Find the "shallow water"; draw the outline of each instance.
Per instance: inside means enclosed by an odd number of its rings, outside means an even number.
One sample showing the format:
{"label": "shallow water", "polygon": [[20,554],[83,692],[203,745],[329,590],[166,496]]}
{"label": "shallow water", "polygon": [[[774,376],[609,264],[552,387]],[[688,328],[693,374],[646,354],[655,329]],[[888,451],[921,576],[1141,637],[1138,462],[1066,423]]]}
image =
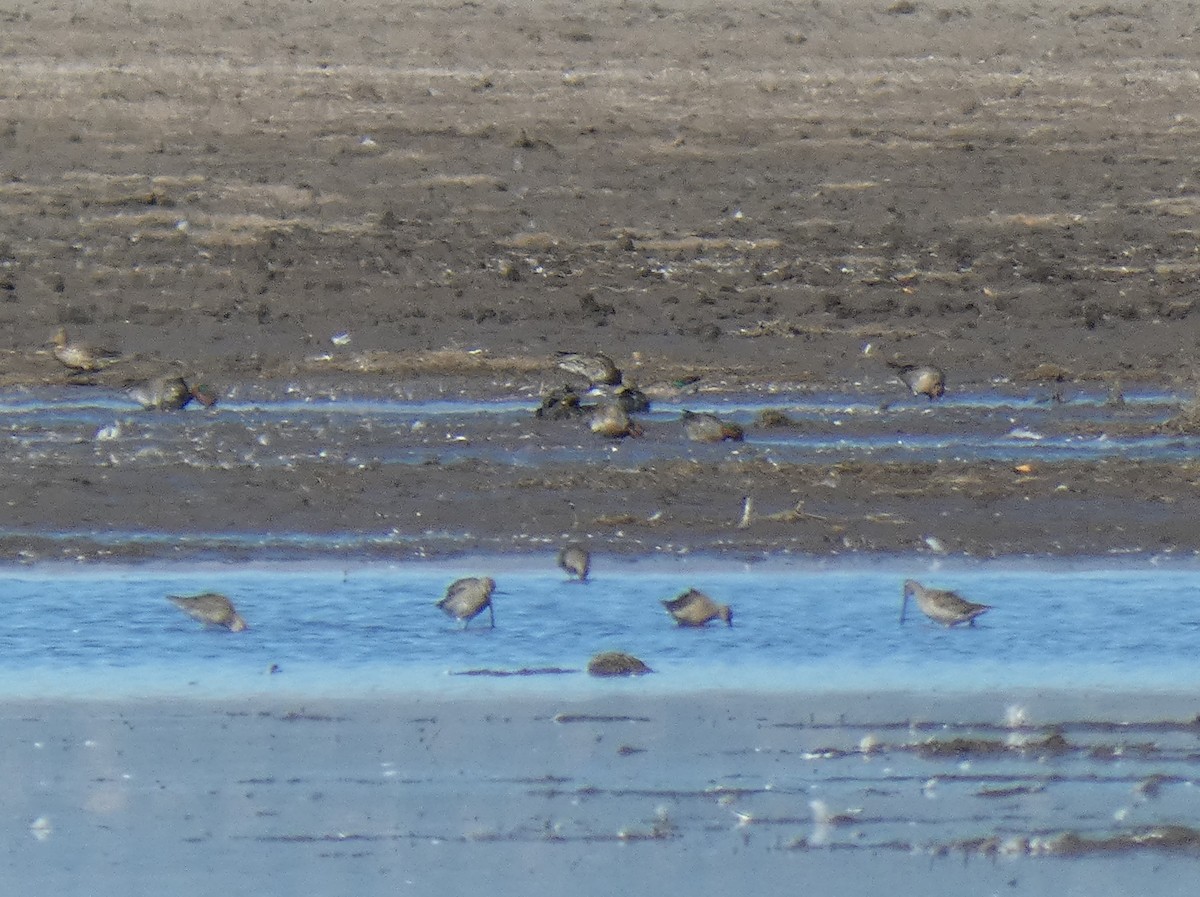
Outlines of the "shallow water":
{"label": "shallow water", "polygon": [[[503,689],[591,691],[634,686],[596,681],[579,672],[596,651],[618,649],[635,653],[657,671],[637,688],[691,690],[716,687],[773,690],[784,684],[803,691],[902,689],[938,691],[1051,687],[1188,690],[1200,685],[1195,646],[1200,635],[1200,570],[1051,563],[1038,570],[988,565],[930,570],[927,564],[896,561],[866,567],[737,563],[704,559],[638,561],[598,556],[589,584],[568,583],[547,556],[325,567],[226,564],[83,568],[54,565],[5,571],[0,580],[7,622],[0,653],[0,690],[10,694],[246,693],[294,690],[317,694],[417,688],[458,693]],[[907,623],[899,624],[900,584],[909,575],[995,607],[972,627],[945,629],[926,620],[910,605]],[[495,630],[483,615],[464,629],[433,606],[448,583],[460,575],[493,575],[497,581]],[[241,634],[203,628],[168,604],[165,595],[221,590],[232,598],[252,628]],[[659,603],[694,585],[734,608],[734,626],[675,627]],[[478,671],[506,672],[546,668],[576,672],[510,677],[451,675]]]}
{"label": "shallow water", "polygon": [[[953,393],[937,403],[880,391],[744,394],[714,392],[654,402],[650,413],[641,416],[647,437],[618,443],[592,435],[582,422],[551,423],[533,420],[537,396],[516,394],[484,400],[463,395],[411,398],[346,395],[330,390],[239,391],[212,410],[190,409],[182,413],[142,412],[120,392],[91,388],[14,390],[0,397],[0,418],[7,424],[6,455],[16,463],[61,459],[112,464],[163,463],[219,468],[237,465],[280,467],[317,463],[339,465],[448,463],[470,458],[523,466],[618,459],[625,463],[644,463],[685,453],[699,458],[746,457],[792,462],[828,459],[997,461],[1130,459],[1157,460],[1192,457],[1200,452],[1200,436],[1162,435],[1154,429],[1180,411],[1186,398],[1165,392],[1130,393],[1122,407],[1109,406],[1103,392],[1080,390],[1055,403],[1042,394],[1000,386],[989,392]],[[710,446],[687,443],[677,418],[683,409],[716,412],[749,428],[746,443]],[[769,408],[781,411],[797,422],[795,427],[766,429],[753,426],[758,413]]]}

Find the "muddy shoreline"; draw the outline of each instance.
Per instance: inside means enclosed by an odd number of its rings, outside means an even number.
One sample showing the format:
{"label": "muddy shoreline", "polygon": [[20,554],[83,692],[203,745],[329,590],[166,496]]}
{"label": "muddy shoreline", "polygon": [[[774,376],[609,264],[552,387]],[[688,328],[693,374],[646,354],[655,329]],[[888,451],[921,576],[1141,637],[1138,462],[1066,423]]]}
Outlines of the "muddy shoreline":
{"label": "muddy shoreline", "polygon": [[[214,382],[225,395],[260,385],[303,390],[316,378],[347,393],[464,391],[484,395],[556,384],[555,350],[606,350],[645,384],[698,375],[724,389],[846,388],[887,379],[886,361],[932,361],[947,369],[949,394],[1002,381],[1038,389],[1153,386],[1194,393],[1198,117],[1194,113],[1195,26],[1183,10],[1002,2],[977,11],[921,3],[745,4],[729,9],[687,2],[590,9],[554,2],[462,6],[434,0],[403,14],[391,4],[357,0],[334,11],[282,0],[253,5],[213,0],[201,4],[97,2],[70,12],[34,3],[6,17],[0,39],[0,389],[63,384],[45,341],[56,326],[125,351],[128,361],[99,378],[103,388],[168,371]],[[479,462],[369,469],[112,467],[100,453],[91,462],[18,464],[1,470],[0,559],[188,557],[185,535],[380,533],[370,555],[529,550],[571,536],[607,550],[828,554],[925,551],[991,556],[1195,553],[1198,488],[1192,463],[1042,462],[1030,474],[1002,464],[781,464],[718,461],[637,467],[550,465],[536,471]],[[121,540],[120,532],[179,534],[178,545]],[[739,529],[746,495],[758,515]]]}

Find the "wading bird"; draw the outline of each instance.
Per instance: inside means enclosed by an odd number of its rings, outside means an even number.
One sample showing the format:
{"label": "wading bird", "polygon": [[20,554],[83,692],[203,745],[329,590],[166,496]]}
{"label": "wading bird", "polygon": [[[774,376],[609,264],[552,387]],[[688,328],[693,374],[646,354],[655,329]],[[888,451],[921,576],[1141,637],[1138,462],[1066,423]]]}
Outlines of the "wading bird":
{"label": "wading bird", "polygon": [[906,580],[903,585],[903,596],[900,623],[904,623],[907,604],[910,597],[914,598],[920,611],[931,619],[948,627],[964,623],[974,626],[974,619],[989,610],[991,606],[968,601],[953,591],[927,588],[913,580]]}

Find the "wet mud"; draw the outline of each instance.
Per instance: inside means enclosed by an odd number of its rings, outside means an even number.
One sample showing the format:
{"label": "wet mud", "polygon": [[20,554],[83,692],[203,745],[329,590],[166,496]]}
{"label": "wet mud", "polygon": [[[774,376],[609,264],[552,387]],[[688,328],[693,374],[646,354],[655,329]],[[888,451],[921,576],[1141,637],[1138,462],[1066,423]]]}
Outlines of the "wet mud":
{"label": "wet mud", "polygon": [[[671,383],[699,375],[712,386],[752,392],[800,386],[839,391],[888,381],[887,362],[936,364],[946,371],[948,396],[1002,382],[1040,390],[1160,388],[1191,397],[1196,324],[1195,24],[1187,9],[1003,2],[976,9],[928,4],[627,3],[583,9],[574,4],[320,4],[216,0],[198,7],[177,3],[26,4],[5,14],[0,41],[0,387],[69,387],[46,345],[55,327],[124,351],[125,361],[95,375],[98,389],[165,373],[236,389],[331,382],[344,391],[544,391],[562,384],[554,352],[606,350],[639,382]],[[570,536],[621,551],[961,552],[976,555],[1195,552],[1198,480],[1191,461],[1049,461],[1028,476],[1000,463],[753,463],[710,458],[651,464],[547,464],[534,471],[475,460],[401,469],[322,465],[190,469],[145,461],[116,467],[100,455],[0,470],[6,505],[0,555],[11,558],[172,556],[211,549],[232,533],[383,534],[363,552],[517,550]],[[165,533],[167,544],[118,538],[120,531]],[[754,496],[758,513],[739,529],[745,497]]]}

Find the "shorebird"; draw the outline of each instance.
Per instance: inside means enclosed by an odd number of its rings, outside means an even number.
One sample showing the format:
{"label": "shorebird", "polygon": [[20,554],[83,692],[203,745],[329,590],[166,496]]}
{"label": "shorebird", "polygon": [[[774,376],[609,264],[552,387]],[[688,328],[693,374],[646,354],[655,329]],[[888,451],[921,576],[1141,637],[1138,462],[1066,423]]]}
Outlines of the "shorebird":
{"label": "shorebird", "polygon": [[613,403],[599,405],[593,410],[590,425],[592,432],[611,438],[622,438],[626,436],[640,437],[645,434],[639,424],[631,420],[627,412],[617,404]]}
{"label": "shorebird", "polygon": [[495,627],[494,610],[491,599],[495,588],[495,581],[489,577],[467,577],[452,582],[447,588],[445,596],[435,604],[448,615],[460,620],[465,628],[469,621],[482,612],[486,607],[489,612],[491,628]]}
{"label": "shorebird", "polygon": [[615,390],[611,398],[627,412],[631,414],[648,412],[650,408],[650,400],[646,393],[632,383],[627,383]]}
{"label": "shorebird", "polygon": [[931,364],[912,365],[893,362],[888,362],[889,367],[897,371],[896,375],[910,390],[915,395],[926,395],[930,402],[943,396],[945,392],[945,375],[943,370]]}
{"label": "shorebird", "polygon": [[721,421],[715,414],[705,412],[697,413],[685,410],[681,414],[687,436],[693,441],[713,443],[725,440],[744,441],[744,430],[740,425]]}
{"label": "shorebird", "polygon": [[704,593],[693,588],[674,599],[661,601],[663,605],[679,625],[693,627],[703,626],[712,620],[718,618],[724,621],[727,626],[732,626],[732,612],[730,607],[716,602]]}
{"label": "shorebird", "polygon": [[216,593],[204,593],[191,596],[167,596],[169,600],[189,616],[207,625],[224,627],[233,632],[239,632],[247,629],[247,625],[226,596]]}
{"label": "shorebird", "polygon": [[645,663],[633,655],[617,651],[607,651],[598,654],[591,658],[588,664],[587,670],[590,675],[601,677],[608,677],[641,675],[653,672]]}
{"label": "shorebird", "polygon": [[540,406],[535,412],[535,417],[548,420],[565,420],[579,417],[587,413],[585,408],[580,405],[580,398],[576,391],[567,385],[559,389],[554,389],[542,396]]}
{"label": "shorebird", "polygon": [[208,407],[216,403],[217,396],[214,390],[205,384],[190,386],[181,376],[163,376],[141,383],[128,385],[125,392],[146,410],[180,410],[194,400]]}
{"label": "shorebird", "polygon": [[557,557],[557,565],[580,582],[586,582],[590,568],[590,555],[586,548],[576,543],[571,543],[562,548]]}
{"label": "shorebird", "polygon": [[974,619],[988,610],[991,606],[968,601],[953,591],[927,588],[913,580],[906,580],[903,585],[903,596],[900,623],[903,624],[908,601],[910,597],[915,598],[918,608],[929,618],[948,627],[963,623],[974,626]]}
{"label": "shorebird", "polygon": [[96,373],[121,359],[121,353],[115,350],[94,346],[81,341],[70,339],[65,327],[59,326],[52,336],[53,350],[54,357],[74,374]]}
{"label": "shorebird", "polygon": [[622,373],[616,366],[612,359],[603,353],[592,353],[558,352],[556,364],[559,368],[587,379],[591,388],[599,385],[616,386],[622,383]]}

